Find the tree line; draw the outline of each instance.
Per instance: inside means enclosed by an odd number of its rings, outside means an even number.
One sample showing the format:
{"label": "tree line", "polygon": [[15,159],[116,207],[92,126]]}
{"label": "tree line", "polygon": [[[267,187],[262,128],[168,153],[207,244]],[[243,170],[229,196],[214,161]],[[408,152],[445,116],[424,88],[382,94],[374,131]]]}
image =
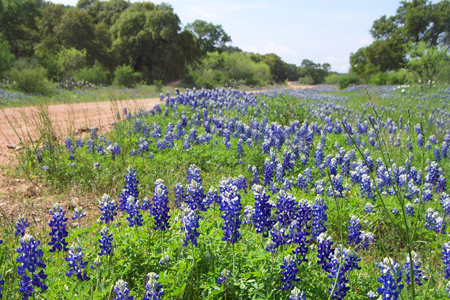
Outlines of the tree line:
{"label": "tree line", "polygon": [[435,2],[424,0],[413,0],[411,1],[401,1],[395,15],[391,16],[383,16],[373,22],[370,32],[374,40],[370,45],[359,49],[350,55],[351,74],[355,75],[360,81],[379,84],[408,82],[412,80],[417,81],[423,86],[432,85],[435,80],[450,83],[450,61],[449,57],[450,35],[450,1],[446,0]]}
{"label": "tree line", "polygon": [[248,53],[230,45],[232,40],[222,27],[202,20],[196,20],[182,28],[180,20],[171,5],[165,3],[139,2],[133,3],[123,0],[79,0],[76,7],[66,6],[40,0],[0,0],[0,78],[5,77],[18,80],[22,71],[32,69],[54,82],[59,82],[69,79],[88,81],[94,84],[116,83],[131,86],[139,81],[146,84],[163,83],[179,80],[188,85],[209,87],[245,84],[252,86],[302,79],[304,83],[315,84],[323,83],[326,77],[331,74],[330,65],[326,63],[322,65],[305,59],[300,66],[286,63],[276,54],[264,54]]}

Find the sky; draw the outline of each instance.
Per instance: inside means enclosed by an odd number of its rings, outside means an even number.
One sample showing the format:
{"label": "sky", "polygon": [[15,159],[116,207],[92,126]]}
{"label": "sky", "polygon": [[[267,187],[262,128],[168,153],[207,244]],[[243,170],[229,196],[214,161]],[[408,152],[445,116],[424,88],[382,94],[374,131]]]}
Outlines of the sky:
{"label": "sky", "polygon": [[[374,20],[384,15],[393,16],[400,5],[400,1],[394,0],[274,0],[270,1],[258,0],[229,0],[225,1],[203,0],[169,0],[165,1],[151,1],[155,3],[165,2],[170,4],[179,17],[183,27],[187,24],[199,19],[212,23],[216,25],[220,24],[232,40],[231,44],[245,51],[263,54],[274,53],[281,57],[285,62],[300,65],[303,59],[308,59],[318,63],[330,63],[332,71],[343,73],[348,72],[350,67],[349,58],[351,53],[364,46],[371,44],[373,40],[369,32]],[[78,0],[51,0],[51,2],[75,6]]]}

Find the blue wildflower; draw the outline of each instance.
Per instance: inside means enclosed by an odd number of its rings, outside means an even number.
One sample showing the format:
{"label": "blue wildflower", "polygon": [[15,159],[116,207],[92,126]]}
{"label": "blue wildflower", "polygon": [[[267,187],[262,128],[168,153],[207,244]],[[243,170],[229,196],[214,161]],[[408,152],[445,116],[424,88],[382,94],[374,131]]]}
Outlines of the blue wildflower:
{"label": "blue wildflower", "polygon": [[143,296],[143,300],[160,300],[164,293],[164,291],[162,288],[161,284],[158,283],[159,276],[155,273],[151,272],[147,275],[148,279],[148,280],[145,286],[145,290],[146,292],[144,298]]}
{"label": "blue wildflower", "polygon": [[128,214],[127,220],[129,221],[129,227],[139,226],[143,226],[143,221],[141,212],[140,211],[141,207],[140,206],[140,201],[132,196],[129,196],[125,208]]}
{"label": "blue wildflower", "polygon": [[181,230],[185,232],[185,237],[183,245],[185,247],[189,245],[190,242],[193,246],[197,247],[197,239],[199,235],[198,229],[199,227],[199,218],[200,217],[196,216],[196,211],[193,210],[186,206],[183,210],[183,215],[181,221],[182,227],[181,225]]}
{"label": "blue wildflower", "polygon": [[16,230],[15,235],[18,236],[20,235],[22,238],[25,234],[26,230],[29,226],[28,219],[22,216],[18,216],[20,217],[18,218],[15,226]]}
{"label": "blue wildflower", "polygon": [[88,277],[85,269],[88,263],[87,261],[83,261],[83,255],[84,255],[81,248],[76,244],[72,244],[68,252],[68,256],[64,258],[68,262],[69,268],[69,272],[66,273],[67,276],[70,277],[75,274],[78,280],[81,281],[87,281],[91,279]]}
{"label": "blue wildflower", "polygon": [[[415,283],[419,286],[423,284],[422,280],[427,281],[428,279],[425,273],[421,268],[421,261],[416,253],[413,250],[412,254],[413,258],[412,257],[413,265],[413,270]],[[408,254],[405,265],[403,267],[404,272],[405,276],[405,281],[408,285],[411,284],[410,274],[411,268],[411,261],[409,256]]]}
{"label": "blue wildflower", "polygon": [[273,221],[271,219],[271,213],[272,207],[269,202],[270,197],[266,192],[265,188],[260,185],[254,185],[252,189],[253,191],[255,202],[255,211],[253,215],[253,221],[255,225],[256,231],[258,233],[262,233],[264,237],[267,237],[270,230],[273,225]]}
{"label": "blue wildflower", "polygon": [[444,250],[440,253],[444,256],[441,257],[441,261],[442,259],[444,266],[445,264],[444,277],[446,279],[450,279],[450,242],[446,242],[448,243],[444,243],[442,247],[443,249]]}
{"label": "blue wildflower", "polygon": [[68,235],[66,228],[67,218],[64,218],[65,213],[60,205],[57,202],[50,211],[50,213],[53,217],[49,224],[51,228],[51,232],[49,234],[51,237],[51,241],[47,244],[53,247],[48,251],[52,252],[57,251],[68,251],[67,244],[65,239]]}
{"label": "blue wildflower", "polygon": [[334,252],[334,250],[332,247],[333,242],[331,238],[327,233],[324,232],[319,235],[317,239],[318,241],[318,250],[317,248],[318,256],[317,254],[318,259],[317,263],[321,266],[323,271],[328,272],[332,271],[331,270],[331,266],[330,264],[332,256]]}
{"label": "blue wildflower", "polygon": [[222,181],[220,185],[221,185],[220,201],[220,210],[224,213],[220,216],[224,219],[224,222],[222,228],[224,231],[224,236],[222,240],[229,242],[233,244],[237,242],[240,238],[241,234],[239,230],[241,223],[240,219],[239,219],[242,206],[240,199],[240,195],[238,194],[237,187],[230,182]]}
{"label": "blue wildflower", "polygon": [[225,269],[219,274],[222,276],[218,277],[217,282],[220,285],[224,284],[226,285],[231,274],[231,271]]}
{"label": "blue wildflower", "polygon": [[284,282],[282,288],[284,290],[288,289],[292,289],[294,287],[293,284],[294,282],[298,282],[300,279],[296,277],[298,270],[296,266],[296,262],[295,258],[290,255],[288,255],[283,259],[283,263],[284,264],[279,267],[284,270],[282,273],[283,277],[280,281]]}
{"label": "blue wildflower", "polygon": [[312,235],[311,240],[315,240],[320,234],[326,231],[325,223],[327,220],[327,215],[326,213],[327,207],[323,199],[319,196],[317,196],[314,204],[312,207]]}
{"label": "blue wildflower", "polygon": [[383,285],[377,289],[378,294],[383,296],[382,300],[398,300],[402,289],[404,288],[404,285],[400,283],[402,279],[402,273],[400,265],[395,262],[392,258],[385,258],[383,262],[378,263],[377,265],[380,269],[382,274],[380,279],[379,277],[377,281]]}
{"label": "blue wildflower", "polygon": [[332,295],[332,299],[343,299],[347,293],[350,288],[346,285],[348,282],[347,273],[356,269],[360,269],[358,262],[362,259],[358,257],[357,252],[352,252],[348,249],[342,249],[339,245],[332,255],[330,264],[331,266],[330,273],[328,277],[333,279],[333,283],[329,290]]}
{"label": "blue wildflower", "polygon": [[167,188],[164,184],[164,181],[161,179],[156,179],[154,186],[155,186],[154,195],[151,208],[151,213],[155,221],[154,229],[156,230],[160,229],[160,230],[164,231],[170,227],[168,220],[170,219],[168,203],[169,205]]}
{"label": "blue wildflower", "polygon": [[[42,261],[43,251],[38,248],[40,241],[35,241],[31,235],[25,234],[20,240],[20,248],[16,249],[16,250],[19,255],[16,260],[19,264],[17,272],[21,277],[20,286],[19,290],[22,295],[22,299],[26,300],[30,297],[34,296],[35,288],[39,288],[41,292],[47,290],[47,287],[44,281],[47,277],[43,270],[47,267]],[[41,269],[39,273],[37,269]]]}
{"label": "blue wildflower", "polygon": [[126,282],[121,279],[120,279],[115,283],[114,287],[114,291],[116,295],[116,297],[111,300],[133,300],[133,296],[129,296],[130,290],[129,291],[128,286],[127,282]]}
{"label": "blue wildflower", "polygon": [[77,206],[74,210],[74,217],[73,215],[72,220],[81,219],[86,216],[86,213],[83,212],[83,208],[81,206]]}
{"label": "blue wildflower", "polygon": [[109,229],[105,226],[104,226],[100,232],[101,235],[101,239],[99,239],[100,246],[101,252],[97,254],[100,256],[105,255],[110,255],[112,251],[113,246],[112,245],[113,238],[112,234]]}
{"label": "blue wildflower", "polygon": [[361,233],[361,227],[360,220],[357,216],[352,216],[350,221],[347,223],[349,223],[348,230],[348,244],[351,245],[358,245],[360,244],[362,240]]}
{"label": "blue wildflower", "polygon": [[137,179],[137,175],[136,170],[131,167],[127,169],[127,174],[125,177],[125,183],[124,188],[121,192],[119,197],[120,199],[120,206],[119,206],[122,211],[125,210],[125,207],[129,197],[130,196],[134,197],[135,199],[139,199],[139,195],[138,186],[139,182]]}
{"label": "blue wildflower", "polygon": [[291,292],[289,299],[290,300],[306,300],[306,298],[304,296],[304,292],[300,291],[299,289],[295,287]]}
{"label": "blue wildflower", "polygon": [[102,216],[99,218],[102,220],[107,224],[110,222],[114,221],[114,218],[117,214],[118,207],[116,201],[112,200],[110,196],[106,194],[105,193],[100,201],[100,209],[102,212]]}

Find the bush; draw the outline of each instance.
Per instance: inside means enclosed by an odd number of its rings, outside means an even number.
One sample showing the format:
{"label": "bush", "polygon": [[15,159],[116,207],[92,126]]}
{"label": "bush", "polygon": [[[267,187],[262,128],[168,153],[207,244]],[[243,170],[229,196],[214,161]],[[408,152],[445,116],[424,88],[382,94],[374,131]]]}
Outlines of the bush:
{"label": "bush", "polygon": [[328,84],[332,85],[337,84],[339,83],[340,75],[336,74],[332,74],[328,75],[325,79],[325,83]]}
{"label": "bush", "polygon": [[0,80],[2,77],[2,73],[11,67],[12,61],[14,60],[14,56],[11,52],[10,50],[10,46],[8,42],[0,39]]}
{"label": "bush", "polygon": [[74,75],[74,78],[78,81],[85,81],[95,85],[100,85],[109,83],[108,82],[107,77],[108,77],[106,72],[102,70],[102,69],[100,65],[101,64],[95,63],[95,65],[89,68],[83,68]]}
{"label": "bush", "polygon": [[374,75],[369,79],[368,83],[371,84],[380,86],[382,85],[386,85],[388,82],[389,76],[385,73],[379,73]]}
{"label": "bush", "polygon": [[298,83],[301,84],[308,85],[312,85],[314,82],[314,80],[311,75],[305,75],[307,76],[298,79]]}
{"label": "bush", "polygon": [[357,83],[357,77],[351,74],[345,74],[347,75],[342,75],[339,79],[339,84],[338,82],[339,88],[339,89],[343,89],[348,87],[350,84],[354,84]]}
{"label": "bush", "polygon": [[138,81],[140,77],[139,73],[133,71],[132,67],[125,65],[121,65],[123,66],[118,66],[114,72],[114,78],[113,85],[120,86],[122,86],[130,88],[135,87],[135,86]]}
{"label": "bush", "polygon": [[49,82],[46,78],[46,69],[41,66],[32,66],[28,67],[22,68],[17,68],[12,69],[10,74],[10,78],[13,83],[12,87],[17,90],[21,91],[25,93],[34,93],[38,94],[45,95],[51,94],[52,90]]}

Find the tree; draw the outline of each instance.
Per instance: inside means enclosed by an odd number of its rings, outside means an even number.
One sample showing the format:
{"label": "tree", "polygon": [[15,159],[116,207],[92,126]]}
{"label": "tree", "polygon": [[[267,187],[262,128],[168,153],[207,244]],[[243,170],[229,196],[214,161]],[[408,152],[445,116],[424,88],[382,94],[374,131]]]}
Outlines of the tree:
{"label": "tree", "polygon": [[127,1],[123,0],[111,0],[107,1],[93,0],[79,0],[77,4],[78,9],[87,13],[91,16],[95,24],[103,23],[109,27],[114,24],[122,12],[129,8],[131,4]]}
{"label": "tree", "polygon": [[192,23],[187,24],[185,28],[193,33],[196,38],[197,45],[199,52],[203,55],[209,52],[220,51],[218,52],[222,52],[227,43],[231,42],[231,38],[224,30],[221,25],[215,25],[202,20],[197,20]]}
{"label": "tree", "polygon": [[143,77],[150,83],[156,80],[160,80],[167,81],[179,79],[186,71],[186,65],[194,60],[195,46],[194,36],[188,31],[180,32],[180,21],[177,15],[173,11],[172,7],[167,4],[155,5],[149,2],[135,3],[127,10],[122,13],[116,22],[111,28],[111,32],[113,40],[113,51],[115,51],[120,59],[120,63],[132,66],[134,70],[143,73]]}
{"label": "tree", "polygon": [[272,77],[272,81],[278,83],[282,83],[288,79],[288,67],[287,63],[282,60],[278,55],[271,53],[263,55],[259,54],[250,54],[250,58],[257,63],[262,62],[269,66]]}
{"label": "tree", "polygon": [[325,63],[321,65],[320,63],[316,63],[310,60],[306,59],[304,59],[301,64],[299,68],[299,77],[302,78],[307,78],[311,85],[312,84],[320,84],[324,82],[325,78],[328,74],[331,67],[329,63]]}
{"label": "tree", "polygon": [[0,80],[2,77],[2,73],[8,69],[9,69],[14,58],[14,55],[12,54],[10,50],[10,46],[8,42],[1,39],[0,40]]}
{"label": "tree", "polygon": [[441,48],[441,49],[437,46],[433,46],[429,47],[426,43],[422,42],[418,42],[420,43],[411,46],[410,54],[411,58],[408,64],[409,69],[416,73],[420,78],[420,84],[422,88],[429,87],[434,83],[435,77],[439,72],[444,63],[449,63],[449,58],[447,55],[447,48]]}
{"label": "tree", "polygon": [[0,35],[3,39],[8,41],[10,45],[11,51],[15,56],[31,56],[34,51],[34,45],[38,40],[38,36],[36,22],[36,17],[39,16],[41,9],[44,5],[44,0],[0,0]]}
{"label": "tree", "polygon": [[439,46],[450,46],[450,1],[446,0],[435,3],[425,0],[413,0],[411,1],[402,1],[395,15],[390,17],[384,16],[374,21],[370,31],[375,41],[370,45],[360,49],[356,52],[351,54],[350,60],[351,66],[351,72],[360,76],[366,79],[375,74],[380,72],[393,71],[406,67],[409,58],[408,53],[408,48],[410,44],[417,45],[424,42],[428,47]]}

